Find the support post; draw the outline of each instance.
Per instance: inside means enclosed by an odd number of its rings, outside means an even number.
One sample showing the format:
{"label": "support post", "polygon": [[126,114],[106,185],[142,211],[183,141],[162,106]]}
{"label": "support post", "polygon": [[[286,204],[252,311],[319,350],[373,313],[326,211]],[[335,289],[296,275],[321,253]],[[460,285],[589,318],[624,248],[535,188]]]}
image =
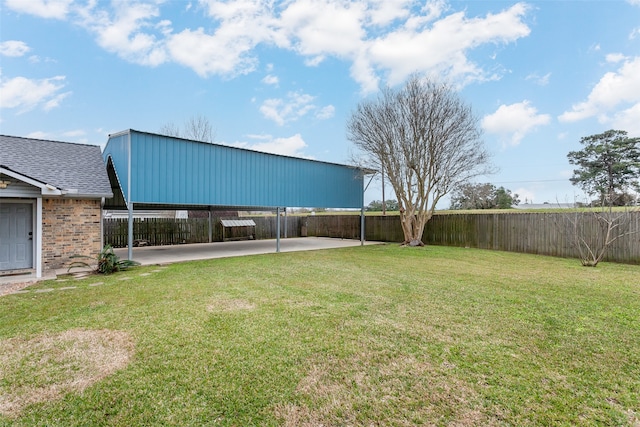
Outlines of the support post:
{"label": "support post", "polygon": [[281,234],[280,227],[280,207],[278,207],[276,211],[277,216],[276,223],[276,232],[277,236],[276,241],[276,252],[279,253],[280,251],[280,232]]}
{"label": "support post", "polygon": [[213,207],[211,206],[209,207],[208,216],[208,242],[211,243],[213,242],[213,223],[212,225],[213,217],[212,213]]}
{"label": "support post", "polygon": [[364,202],[361,208],[360,235],[361,233],[361,246],[364,246],[365,238],[365,221]]}
{"label": "support post", "polygon": [[128,260],[133,260],[133,208],[133,202],[128,203]]}
{"label": "support post", "polygon": [[[365,187],[364,187],[362,192],[361,207],[361,220],[360,224],[361,232],[361,246],[364,246],[365,238],[365,193],[367,189],[371,183],[375,175],[372,175],[369,181]],[[363,182],[364,180],[364,171],[363,173]]]}
{"label": "support post", "polygon": [[284,211],[284,237],[286,240],[287,236],[287,228],[288,230],[287,223],[287,209],[285,206]]}
{"label": "support post", "polygon": [[127,204],[128,212],[128,260],[133,260],[133,210],[134,208],[132,200],[132,162],[131,139],[131,129],[129,129],[128,134],[127,146],[128,154],[127,175],[128,173],[127,188],[127,193],[126,198],[128,202]]}

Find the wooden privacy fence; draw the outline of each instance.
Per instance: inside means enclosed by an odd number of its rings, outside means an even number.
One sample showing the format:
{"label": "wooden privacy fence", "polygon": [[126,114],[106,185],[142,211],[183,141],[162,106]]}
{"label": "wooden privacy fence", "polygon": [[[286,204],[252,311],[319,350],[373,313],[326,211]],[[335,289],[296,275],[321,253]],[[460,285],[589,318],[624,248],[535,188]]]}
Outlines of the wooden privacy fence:
{"label": "wooden privacy fence", "polygon": [[[133,224],[133,236],[134,240],[145,240],[151,245],[168,245],[188,243],[197,243],[208,242],[208,219],[204,218],[179,219],[167,218],[135,218]],[[128,234],[128,219],[109,219],[103,221],[104,244],[109,244],[114,247],[123,247],[127,246]]]}
{"label": "wooden privacy fence", "polygon": [[[569,212],[565,213],[512,213],[435,215],[427,225],[423,239],[430,244],[488,249],[574,258],[580,257],[575,243],[575,237],[584,237],[594,249],[598,245],[597,241],[603,241],[605,232],[602,222],[591,212]],[[622,222],[614,233],[629,233],[613,242],[603,260],[617,262],[640,264],[640,212],[625,212],[628,221]],[[571,222],[576,222],[580,230],[580,236],[576,236]]]}
{"label": "wooden privacy fence", "polygon": [[[567,223],[568,219],[578,220],[583,234],[590,239],[602,237],[602,229],[593,214],[557,213],[518,213],[508,212],[486,214],[452,214],[434,215],[425,228],[423,239],[426,244],[477,248],[577,258],[579,255]],[[209,242],[208,219],[194,218],[190,219],[134,219],[134,239],[145,239],[152,245],[161,245]],[[360,215],[317,215],[313,216],[295,216],[281,217],[281,236],[293,237],[310,236],[352,239],[360,239]],[[632,233],[614,242],[607,253],[606,261],[640,264],[640,212],[628,212],[630,221],[622,225],[619,231]],[[404,239],[398,216],[367,216],[365,222],[365,239],[373,241],[400,242]],[[104,219],[104,242],[116,247],[124,247],[127,243],[127,219]],[[253,219],[256,224],[255,239],[276,239],[277,222],[275,216],[250,216],[242,219]],[[212,233],[213,242],[222,241],[222,232],[220,222],[216,217],[214,221],[215,228]]]}
{"label": "wooden privacy fence", "polygon": [[[192,243],[204,243],[209,242],[209,218],[193,218],[185,219],[163,218],[135,218],[133,225],[133,240],[144,240],[153,246]],[[128,235],[128,220],[124,218],[106,218],[103,222],[104,243],[117,247],[127,247]],[[275,216],[257,216],[255,217],[242,217],[242,219],[252,219],[256,224],[254,238],[259,239],[274,239],[277,235],[277,225]],[[300,225],[301,217],[290,216],[285,219],[281,216],[281,233],[284,237],[286,225],[286,237],[300,237]],[[223,240],[223,233],[220,218],[213,218],[212,241],[219,242]],[[231,233],[231,237],[240,237],[235,235]]]}
{"label": "wooden privacy fence", "polygon": [[[591,212],[543,213],[522,213],[506,212],[487,214],[437,214],[428,222],[423,235],[423,241],[428,244],[486,249],[574,258],[578,258],[579,254],[570,225],[569,220],[577,221],[585,238],[592,242],[603,237],[603,230],[595,215]],[[617,233],[631,233],[613,242],[605,257],[606,261],[640,264],[640,211],[627,212],[629,221],[624,223],[617,229]],[[360,239],[360,217],[356,215],[344,215],[342,216],[323,216],[307,217],[308,235]],[[400,221],[398,216],[367,216],[365,223],[365,239],[375,241],[402,242],[404,238]]]}

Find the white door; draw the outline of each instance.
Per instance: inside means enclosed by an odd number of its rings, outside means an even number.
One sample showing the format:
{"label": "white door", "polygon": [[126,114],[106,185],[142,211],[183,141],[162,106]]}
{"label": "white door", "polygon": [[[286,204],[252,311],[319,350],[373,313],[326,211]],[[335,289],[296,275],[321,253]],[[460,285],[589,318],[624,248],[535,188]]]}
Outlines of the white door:
{"label": "white door", "polygon": [[29,269],[33,268],[33,225],[32,204],[10,203],[0,203],[0,271],[5,270],[10,270]]}

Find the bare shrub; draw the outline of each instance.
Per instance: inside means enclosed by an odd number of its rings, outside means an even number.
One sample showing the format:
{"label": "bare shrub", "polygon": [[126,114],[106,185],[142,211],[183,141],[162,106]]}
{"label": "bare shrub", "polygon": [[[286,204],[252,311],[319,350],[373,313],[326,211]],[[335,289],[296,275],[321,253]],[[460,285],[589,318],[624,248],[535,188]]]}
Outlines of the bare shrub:
{"label": "bare shrub", "polygon": [[594,267],[602,260],[613,243],[622,238],[640,232],[637,226],[637,221],[634,225],[634,210],[614,211],[611,208],[599,211],[584,209],[578,209],[561,215],[561,221],[558,225],[577,252],[583,266]]}

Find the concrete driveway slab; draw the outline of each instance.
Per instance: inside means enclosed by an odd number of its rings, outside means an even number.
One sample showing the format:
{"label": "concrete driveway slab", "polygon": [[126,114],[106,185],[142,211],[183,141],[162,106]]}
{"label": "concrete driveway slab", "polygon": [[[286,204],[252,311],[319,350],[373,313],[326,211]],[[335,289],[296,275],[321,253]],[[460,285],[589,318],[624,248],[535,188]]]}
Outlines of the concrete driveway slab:
{"label": "concrete driveway slab", "polygon": [[[133,248],[133,259],[143,265],[162,264],[196,260],[274,253],[276,252],[276,239],[270,240],[254,240],[192,244],[165,246],[154,246]],[[280,240],[280,252],[286,252],[305,251],[349,247],[360,246],[361,242],[357,240],[315,237],[307,237],[305,238],[289,238]],[[127,259],[127,248],[119,248],[113,251],[122,259]],[[366,245],[377,244],[382,242],[365,242]]]}

